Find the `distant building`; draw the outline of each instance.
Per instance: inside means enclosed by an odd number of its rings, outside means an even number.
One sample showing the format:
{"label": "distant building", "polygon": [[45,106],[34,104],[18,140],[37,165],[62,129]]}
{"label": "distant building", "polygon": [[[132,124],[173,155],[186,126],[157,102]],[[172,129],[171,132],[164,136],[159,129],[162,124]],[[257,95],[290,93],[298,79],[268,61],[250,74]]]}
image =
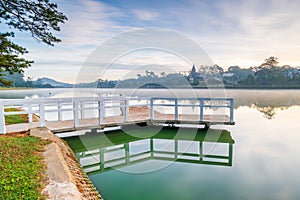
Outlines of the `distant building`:
{"label": "distant building", "polygon": [[202,73],[197,72],[196,69],[195,65],[193,63],[193,66],[187,77],[189,82],[193,85],[198,85],[203,82],[204,82],[204,79],[202,75],[200,74]]}

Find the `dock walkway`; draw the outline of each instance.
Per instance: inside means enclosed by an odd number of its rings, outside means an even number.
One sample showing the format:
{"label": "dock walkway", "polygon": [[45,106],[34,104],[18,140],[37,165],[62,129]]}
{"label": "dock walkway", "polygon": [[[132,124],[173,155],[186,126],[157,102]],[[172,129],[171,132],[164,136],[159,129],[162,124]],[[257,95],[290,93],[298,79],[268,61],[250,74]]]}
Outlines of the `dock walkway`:
{"label": "dock walkway", "polygon": [[[53,131],[58,132],[94,128],[101,128],[126,125],[130,124],[146,123],[155,124],[203,124],[207,126],[215,124],[219,124],[234,125],[234,120],[233,116],[234,102],[232,98],[164,98],[132,97],[121,97],[70,98],[24,99],[19,100],[13,99],[0,101],[0,133],[15,132],[29,129],[35,127],[46,127]],[[5,115],[15,115],[20,114],[28,115],[28,123],[9,125],[5,125]],[[20,111],[6,112],[7,108],[18,108],[23,110]],[[39,116],[39,122],[33,122],[33,115]]]}

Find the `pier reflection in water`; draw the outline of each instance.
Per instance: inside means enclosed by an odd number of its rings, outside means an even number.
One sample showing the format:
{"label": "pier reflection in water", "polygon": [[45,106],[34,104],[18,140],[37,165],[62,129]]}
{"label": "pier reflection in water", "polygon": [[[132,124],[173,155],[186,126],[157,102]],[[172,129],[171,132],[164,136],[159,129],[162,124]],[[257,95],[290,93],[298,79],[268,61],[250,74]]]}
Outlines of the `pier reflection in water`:
{"label": "pier reflection in water", "polygon": [[[206,130],[187,128],[171,128],[163,128],[157,133],[151,137],[140,137],[138,138],[120,131],[116,131],[108,133],[100,133],[95,129],[83,136],[67,138],[67,141],[73,149],[82,167],[89,175],[116,169],[122,169],[122,168],[151,160],[195,164],[232,166],[233,148],[234,141],[231,136],[229,131],[225,130],[212,129]],[[149,131],[151,128],[147,128]],[[145,136],[145,131],[143,131]]]}

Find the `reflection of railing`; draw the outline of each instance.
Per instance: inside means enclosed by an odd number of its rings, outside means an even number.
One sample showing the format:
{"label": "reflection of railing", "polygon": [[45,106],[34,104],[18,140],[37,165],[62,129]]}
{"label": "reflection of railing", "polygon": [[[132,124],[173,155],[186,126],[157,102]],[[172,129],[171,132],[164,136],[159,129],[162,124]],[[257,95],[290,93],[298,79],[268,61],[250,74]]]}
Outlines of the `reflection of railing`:
{"label": "reflection of railing", "polygon": [[[63,98],[52,99],[48,98],[42,99],[22,99],[0,100],[0,133],[6,133],[5,118],[6,115],[18,115],[23,114],[28,116],[28,122],[37,126],[46,126],[50,129],[55,130],[51,127],[69,128],[73,127],[77,128],[79,127],[106,126],[127,124],[141,122],[147,122],[185,123],[208,124],[234,124],[233,113],[234,106],[232,98],[158,98],[113,96],[115,97]],[[205,109],[230,109],[219,116],[213,113],[207,114]],[[188,113],[179,113],[180,108],[193,108],[197,106],[197,113],[193,115]],[[159,107],[169,107],[174,108],[174,112],[166,114],[160,111]],[[34,123],[32,119],[33,114],[39,115],[39,123]],[[4,108],[19,108],[18,111],[8,111]],[[194,101],[194,104],[186,103],[188,101]],[[162,101],[168,101],[164,104]],[[66,122],[64,123],[56,123],[58,122]],[[48,115],[53,116],[48,118]]]}
{"label": "reflection of railing", "polygon": [[[159,138],[151,138],[128,142],[123,144],[118,144],[110,146],[105,146],[101,148],[96,148],[85,151],[76,151],[76,155],[84,170],[88,173],[93,173],[102,172],[127,166],[150,160],[157,160],[177,162],[197,164],[211,165],[232,166],[233,146],[234,141],[228,135],[226,140],[215,142],[208,140],[207,142],[205,139],[198,141],[165,139]],[[221,137],[230,133],[219,130],[221,133]],[[221,152],[214,152],[214,149],[217,149],[223,147]]]}

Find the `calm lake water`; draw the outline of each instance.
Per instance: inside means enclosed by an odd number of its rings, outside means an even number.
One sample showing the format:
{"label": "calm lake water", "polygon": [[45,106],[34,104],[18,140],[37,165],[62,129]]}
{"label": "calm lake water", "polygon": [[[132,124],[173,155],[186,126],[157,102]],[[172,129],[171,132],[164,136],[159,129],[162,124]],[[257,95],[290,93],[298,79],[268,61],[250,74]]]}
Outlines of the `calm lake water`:
{"label": "calm lake water", "polygon": [[[197,90],[193,91],[183,90],[170,91],[162,90],[140,90],[136,91],[124,90],[117,91],[126,95],[149,96],[224,96],[235,98],[235,126],[213,126],[206,132],[193,129],[173,129],[157,127],[127,127],[120,131],[103,134],[96,130],[89,130],[86,135],[66,139],[70,144],[94,185],[106,200],[137,200],[141,199],[148,200],[152,199],[163,200],[177,199],[181,200],[214,199],[300,199],[300,104],[300,90],[239,90],[213,91]],[[70,97],[74,94],[70,89],[46,90],[13,91],[0,92],[0,98]],[[88,91],[82,90],[75,94],[79,96],[93,95],[94,90]],[[112,93],[112,90],[95,90],[100,94]]]}

